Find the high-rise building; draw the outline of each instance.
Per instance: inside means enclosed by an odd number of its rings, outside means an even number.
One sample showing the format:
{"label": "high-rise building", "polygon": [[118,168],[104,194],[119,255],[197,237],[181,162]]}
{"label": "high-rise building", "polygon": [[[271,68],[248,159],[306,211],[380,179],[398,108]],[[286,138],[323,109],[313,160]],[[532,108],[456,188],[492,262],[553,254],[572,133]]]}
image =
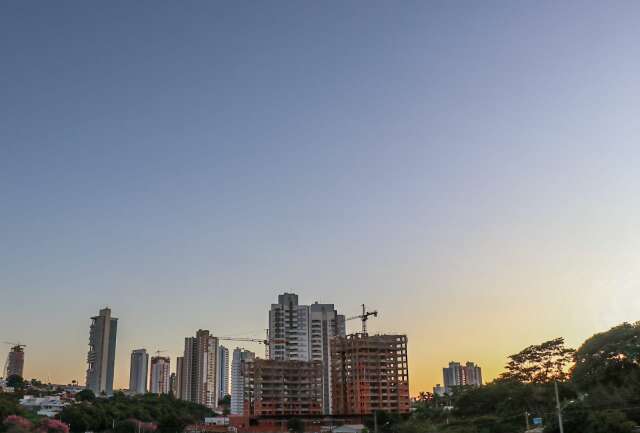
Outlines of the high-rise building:
{"label": "high-rise building", "polygon": [[170,357],[155,356],[151,358],[150,371],[150,376],[149,389],[151,393],[158,394],[168,394],[170,391],[170,379],[171,375],[170,370]]}
{"label": "high-rise building", "polygon": [[331,353],[329,341],[335,336],[346,336],[345,317],[337,312],[333,304],[321,304],[317,302],[309,306],[299,304],[297,295],[292,293],[285,293],[278,296],[278,304],[272,304],[269,314],[270,358],[277,360],[288,360],[321,361],[323,366],[323,412],[327,414],[331,413],[332,388],[331,383]]}
{"label": "high-rise building", "polygon": [[12,346],[9,353],[7,357],[6,365],[5,378],[15,375],[22,377],[24,377],[24,345],[17,344]]}
{"label": "high-rise building", "polygon": [[254,359],[243,364],[244,390],[244,415],[261,416],[293,416],[322,415],[322,361],[298,361]]}
{"label": "high-rise building", "polygon": [[86,387],[91,390],[96,394],[100,394],[113,395],[113,389],[114,371],[116,346],[117,324],[118,319],[111,317],[111,311],[108,307],[100,310],[99,315],[91,318],[90,334],[89,339],[89,351],[87,357],[87,361],[88,365],[86,379]]}
{"label": "high-rise building", "polygon": [[244,412],[244,393],[245,385],[243,373],[244,363],[255,359],[255,353],[237,347],[233,352],[233,355],[231,367],[231,404],[230,411],[232,415],[242,415]]}
{"label": "high-rise building", "polygon": [[131,356],[130,369],[129,392],[136,394],[145,394],[147,391],[148,369],[149,363],[149,356],[146,349],[137,349],[132,351]]}
{"label": "high-rise building", "polygon": [[183,399],[183,376],[184,378],[183,369],[183,365],[184,357],[176,357],[176,367],[175,380],[175,384],[173,392],[175,398],[179,399]]}
{"label": "high-rise building", "polygon": [[171,373],[170,375],[169,386],[171,395],[176,396],[177,394],[177,389],[176,391],[177,385],[177,378],[176,373]]}
{"label": "high-rise building", "polygon": [[214,409],[217,405],[218,399],[218,394],[216,384],[218,341],[216,337],[211,336],[208,330],[198,330],[195,337],[189,337],[185,338],[185,346],[181,369],[181,387],[180,398],[189,401],[207,406]]}
{"label": "high-rise building", "polygon": [[218,368],[217,374],[217,378],[218,398],[221,399],[225,396],[229,394],[229,350],[221,344],[218,348],[217,368]]}
{"label": "high-rise building", "polygon": [[392,413],[408,413],[410,409],[409,384],[407,354],[407,337],[403,335],[378,335],[355,334],[344,337],[332,338],[331,345],[332,353],[331,362],[333,387],[332,404],[333,414],[352,414],[367,415],[377,411]]}
{"label": "high-rise building", "polygon": [[442,397],[445,395],[445,389],[441,384],[437,384],[434,388],[433,386],[433,393],[435,396]]}
{"label": "high-rise building", "polygon": [[270,344],[269,353],[270,359],[279,360],[309,360],[309,310],[308,306],[298,305],[298,295],[291,293],[285,293],[278,296],[278,304],[272,304],[269,313],[269,330]]}
{"label": "high-rise building", "polygon": [[444,388],[446,393],[452,393],[456,387],[463,386],[482,386],[482,377],[481,368],[472,362],[467,362],[464,366],[459,362],[454,362],[450,362],[448,367],[443,368],[443,372]]}

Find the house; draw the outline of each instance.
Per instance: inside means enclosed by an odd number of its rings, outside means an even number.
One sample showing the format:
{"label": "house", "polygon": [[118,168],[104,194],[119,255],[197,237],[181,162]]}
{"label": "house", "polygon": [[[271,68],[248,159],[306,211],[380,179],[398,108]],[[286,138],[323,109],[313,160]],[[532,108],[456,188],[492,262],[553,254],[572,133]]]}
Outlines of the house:
{"label": "house", "polygon": [[35,412],[37,415],[49,417],[53,417],[59,414],[68,403],[61,400],[60,396],[53,396],[37,397],[28,395],[19,400],[20,405],[26,409]]}

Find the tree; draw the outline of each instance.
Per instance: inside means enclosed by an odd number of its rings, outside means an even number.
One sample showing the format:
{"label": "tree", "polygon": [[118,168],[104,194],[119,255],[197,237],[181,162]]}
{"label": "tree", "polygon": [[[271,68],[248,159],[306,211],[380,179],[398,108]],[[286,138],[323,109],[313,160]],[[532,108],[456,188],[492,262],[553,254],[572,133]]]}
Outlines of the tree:
{"label": "tree", "polygon": [[508,370],[500,376],[500,380],[510,381],[514,381],[522,383],[549,383],[555,381],[564,381],[569,377],[567,368],[574,358],[575,350],[564,346],[564,338],[557,338],[542,343],[542,344],[529,346],[520,352],[509,357],[509,361],[504,369]]}
{"label": "tree", "polygon": [[299,418],[289,418],[287,422],[287,428],[289,432],[296,433],[304,433],[304,425],[303,421]]}
{"label": "tree", "polygon": [[93,402],[97,399],[93,391],[89,389],[84,389],[76,394],[75,397],[76,401],[84,401]]}
{"label": "tree", "polygon": [[16,389],[23,389],[25,385],[25,382],[23,378],[19,375],[9,375],[6,380],[6,384],[8,387],[12,387]]}
{"label": "tree", "polygon": [[634,324],[624,323],[605,332],[597,334],[586,340],[576,353],[576,363],[572,372],[573,380],[581,390],[587,391],[596,386],[628,387],[633,386],[640,390],[640,321]]}

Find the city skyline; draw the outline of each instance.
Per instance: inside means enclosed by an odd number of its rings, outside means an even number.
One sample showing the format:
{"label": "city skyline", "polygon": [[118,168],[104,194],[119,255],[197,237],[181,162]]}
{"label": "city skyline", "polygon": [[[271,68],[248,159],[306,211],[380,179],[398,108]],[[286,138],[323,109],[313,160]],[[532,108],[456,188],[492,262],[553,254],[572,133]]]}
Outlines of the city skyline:
{"label": "city skyline", "polygon": [[[380,312],[368,322],[370,333],[408,334],[412,396],[442,382],[442,368],[452,359],[480,364],[485,382],[500,374],[509,354],[561,335],[573,348],[593,334],[638,317],[640,190],[638,131],[640,2],[622,1],[614,7],[574,0],[524,3],[488,2],[323,2],[160,4],[149,2],[94,4],[72,0],[62,3],[5,2],[2,6],[0,26],[8,36],[0,39],[4,88],[0,102],[0,294],[0,340],[26,344],[24,376],[57,382],[85,381],[89,317],[108,304],[118,319],[114,388],[128,388],[130,351],[144,346],[150,354],[162,349],[176,367],[186,337],[203,328],[215,335],[264,338],[269,308],[278,294],[295,291],[304,305],[332,303],[346,318],[360,313],[361,303]],[[261,356],[265,347],[247,342],[241,345]],[[346,323],[348,334],[359,328],[358,320]],[[0,359],[7,359],[8,345],[1,345]]]}

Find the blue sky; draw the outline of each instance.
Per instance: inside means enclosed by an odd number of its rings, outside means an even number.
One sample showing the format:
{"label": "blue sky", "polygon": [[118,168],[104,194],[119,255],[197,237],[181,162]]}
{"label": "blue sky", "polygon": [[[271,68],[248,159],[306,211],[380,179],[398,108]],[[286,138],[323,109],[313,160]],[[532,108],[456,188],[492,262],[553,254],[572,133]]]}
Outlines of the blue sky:
{"label": "blue sky", "polygon": [[202,326],[220,335],[262,335],[269,304],[284,290],[297,291],[304,302],[333,302],[346,314],[356,313],[362,301],[381,311],[371,329],[409,333],[412,391],[427,389],[440,379],[440,366],[452,359],[477,361],[489,376],[498,372],[507,355],[527,345],[563,334],[572,344],[614,323],[637,319],[638,235],[640,55],[637,2],[313,2],[9,2],[0,5],[0,174],[0,319],[1,339],[27,342],[27,374],[63,382],[83,378],[89,317],[108,304],[121,319],[117,382],[126,386],[129,350],[139,347],[179,354],[183,338]]}

